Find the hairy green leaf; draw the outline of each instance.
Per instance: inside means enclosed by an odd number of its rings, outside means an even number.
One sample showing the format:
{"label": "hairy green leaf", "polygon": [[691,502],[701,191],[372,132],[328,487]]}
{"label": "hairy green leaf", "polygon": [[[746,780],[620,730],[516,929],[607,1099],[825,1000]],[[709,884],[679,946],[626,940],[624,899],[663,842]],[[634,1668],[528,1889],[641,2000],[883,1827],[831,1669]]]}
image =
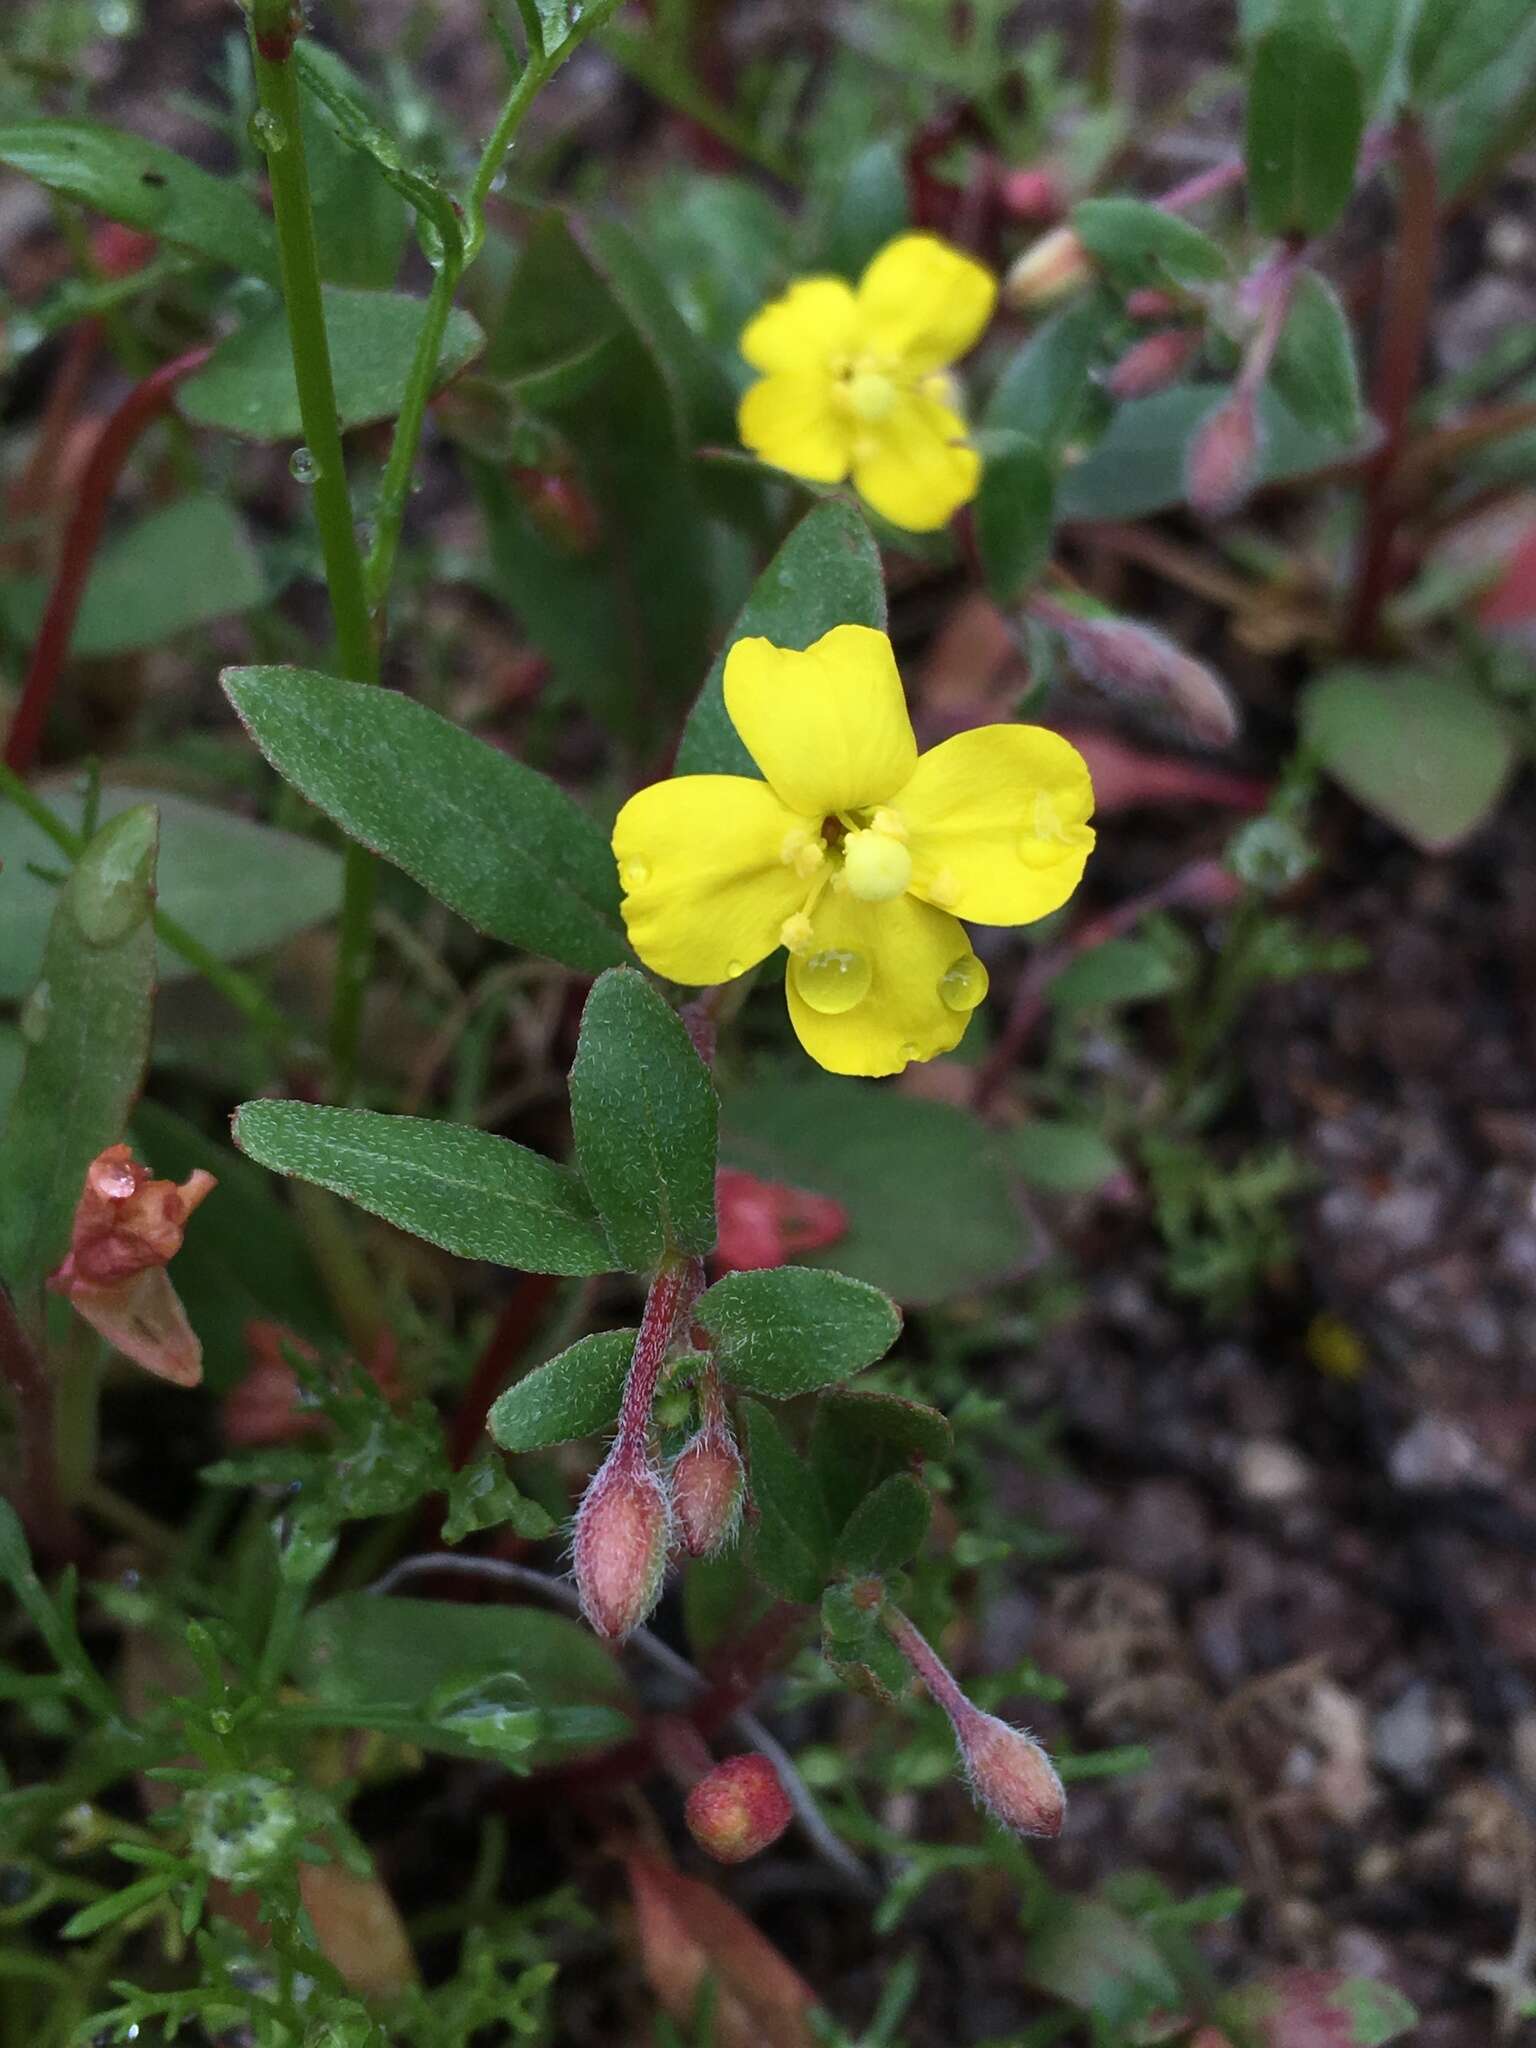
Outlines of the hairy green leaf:
{"label": "hairy green leaf", "polygon": [[1334,28],[1322,0],[1290,0],[1258,39],[1253,50],[1247,113],[1246,150],[1250,210],[1256,226],[1265,234],[1316,236],[1331,226],[1350,199],[1365,117],[1362,77],[1349,47]]}
{"label": "hairy green leaf", "polygon": [[750,1495],[755,1514],[749,1544],[749,1563],[765,1584],[788,1599],[812,1603],[820,1598],[830,1569],[831,1537],[820,1492],[807,1465],[797,1456],[771,1412],[753,1400],[742,1404],[746,1421]]}
{"label": "hairy green leaf", "polygon": [[488,1427],[494,1440],[506,1451],[524,1452],[607,1431],[615,1422],[637,1332],[631,1328],[597,1333],[583,1338],[520,1379],[497,1398],[488,1416]]}
{"label": "hairy green leaf", "polygon": [[899,1335],[902,1320],[893,1302],[875,1287],[835,1272],[786,1265],[775,1269],[730,1273],[708,1289],[695,1306],[694,1317],[716,1340],[718,1366],[726,1383],[773,1399],[786,1399],[847,1378],[884,1355]]}

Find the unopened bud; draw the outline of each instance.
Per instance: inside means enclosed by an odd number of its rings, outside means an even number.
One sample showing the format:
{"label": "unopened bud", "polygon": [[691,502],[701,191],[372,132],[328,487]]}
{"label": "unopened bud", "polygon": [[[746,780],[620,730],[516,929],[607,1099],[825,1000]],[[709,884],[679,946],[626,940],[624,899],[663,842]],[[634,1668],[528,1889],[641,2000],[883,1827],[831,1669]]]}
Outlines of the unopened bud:
{"label": "unopened bud", "polygon": [[690,1790],[685,1807],[685,1822],[696,1844],[718,1862],[736,1864],[759,1854],[783,1834],[793,1817],[793,1807],[773,1764],[762,1754],[752,1753],[731,1757],[715,1767]]}
{"label": "unopened bud", "polygon": [[1002,296],[1005,303],[1016,310],[1035,310],[1051,304],[1082,287],[1093,274],[1093,264],[1076,230],[1063,226],[1040,238],[1013,263],[1003,281]]}
{"label": "unopened bud", "polygon": [[740,1453],[724,1419],[707,1421],[680,1453],[671,1471],[672,1506],[685,1548],[694,1557],[712,1556],[728,1546],[739,1523],[745,1491],[745,1472]]}
{"label": "unopened bud", "polygon": [[1045,225],[1059,220],[1066,207],[1060,181],[1051,171],[1038,169],[1013,169],[1003,174],[998,187],[998,196],[1005,211],[1016,219],[1038,225]]}
{"label": "unopened bud", "polygon": [[1143,287],[1130,292],[1125,303],[1126,314],[1132,319],[1139,321],[1162,321],[1176,317],[1181,309],[1180,301],[1174,294],[1157,288]]}
{"label": "unopened bud", "polygon": [[1110,694],[1156,703],[1172,713],[1194,737],[1212,745],[1227,745],[1237,736],[1238,717],[1230,696],[1215,674],[1154,628],[1110,614],[1084,614],[1042,596],[1031,601],[1029,612],[1060,633],[1080,674]]}
{"label": "unopened bud", "polygon": [[644,1447],[621,1436],[593,1478],[576,1514],[573,1549],[574,1573],[583,1611],[596,1633],[611,1640],[622,1640],[647,1617],[659,1597],[669,1545],[670,1519],[667,1489]]}
{"label": "unopened bud", "polygon": [[1024,1835],[1053,1838],[1060,1834],[1065,1816],[1065,1793],[1059,1776],[1047,1753],[1026,1732],[971,1706],[968,1714],[952,1717],[956,1738],[970,1785],[979,1802],[999,1821]]}
{"label": "unopened bud", "polygon": [[1183,327],[1164,329],[1149,335],[1132,346],[1119,360],[1105,378],[1105,388],[1118,400],[1136,399],[1159,392],[1177,380],[1197,352],[1201,338],[1198,329]]}
{"label": "unopened bud", "polygon": [[1262,433],[1254,393],[1239,389],[1204,420],[1188,446],[1185,468],[1186,495],[1193,510],[1213,520],[1230,515],[1242,505],[1256,481],[1262,445]]}
{"label": "unopened bud", "polygon": [[591,556],[601,541],[601,528],[597,508],[581,483],[567,471],[529,467],[514,467],[510,473],[513,485],[522,500],[532,523],[547,540],[574,557]]}

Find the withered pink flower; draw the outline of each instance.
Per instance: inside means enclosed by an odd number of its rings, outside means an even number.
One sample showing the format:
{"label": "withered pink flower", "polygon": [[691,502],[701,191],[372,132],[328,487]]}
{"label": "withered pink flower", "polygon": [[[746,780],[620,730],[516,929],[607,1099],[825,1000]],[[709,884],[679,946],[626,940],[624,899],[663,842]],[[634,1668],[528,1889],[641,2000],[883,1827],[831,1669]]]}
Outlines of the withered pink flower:
{"label": "withered pink flower", "polygon": [[[320,1354],[309,1344],[278,1323],[255,1319],[246,1323],[243,1334],[249,1366],[243,1378],[230,1389],[223,1402],[222,1419],[225,1442],[236,1448],[265,1447],[295,1442],[323,1430],[326,1418],[318,1408],[304,1405],[295,1363],[318,1364]],[[386,1330],[362,1365],[392,1407],[403,1405],[407,1391],[398,1368],[393,1333]]]}
{"label": "withered pink flower", "polygon": [[202,1371],[201,1347],[165,1269],[183,1242],[186,1220],[217,1184],[214,1176],[199,1168],[181,1185],[153,1177],[149,1169],[135,1161],[127,1144],[110,1146],[90,1163],[75,1214],[69,1252],[49,1282],[104,1339],[142,1368],[185,1388],[199,1383]]}

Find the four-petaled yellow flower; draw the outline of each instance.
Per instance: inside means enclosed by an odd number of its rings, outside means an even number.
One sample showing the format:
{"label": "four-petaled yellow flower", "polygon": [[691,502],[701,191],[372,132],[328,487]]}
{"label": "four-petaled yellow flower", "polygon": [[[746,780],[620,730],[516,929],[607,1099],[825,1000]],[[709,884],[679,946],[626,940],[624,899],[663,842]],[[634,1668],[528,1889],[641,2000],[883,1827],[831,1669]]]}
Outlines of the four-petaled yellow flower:
{"label": "four-petaled yellow flower", "polygon": [[997,284],[986,268],[933,235],[910,233],[888,244],[869,264],[856,289],[837,276],[801,278],[753,319],[740,338],[741,353],[762,376],[742,398],[738,423],[743,443],[769,463],[813,482],[836,484],[850,477],[871,508],[895,525],[913,531],[935,531],[976,494],[981,460],[970,445],[947,368],[974,345],[993,312]]}
{"label": "four-petaled yellow flower", "polygon": [[645,965],[679,984],[706,985],[737,978],[783,944],[790,1020],[806,1052],[831,1072],[870,1076],[891,1074],[957,1046],[989,980],[958,918],[999,926],[1030,923],[1064,904],[1080,880],[1092,842],[1092,788],[1085,761],[1063,737],[1038,727],[1000,724],[960,733],[919,757],[889,640],[871,628],[845,623],[800,652],[748,637],[732,646],[724,670],[725,709],[765,780],[733,775],[687,776],[650,785],[624,804],[613,833],[630,940]]}

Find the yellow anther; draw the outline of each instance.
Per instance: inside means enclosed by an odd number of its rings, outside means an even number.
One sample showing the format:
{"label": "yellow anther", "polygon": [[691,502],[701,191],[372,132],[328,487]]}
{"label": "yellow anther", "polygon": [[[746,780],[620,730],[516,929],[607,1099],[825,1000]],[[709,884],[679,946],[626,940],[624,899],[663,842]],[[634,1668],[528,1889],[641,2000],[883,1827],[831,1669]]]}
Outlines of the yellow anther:
{"label": "yellow anther", "polygon": [[783,864],[792,867],[798,876],[806,880],[816,873],[825,859],[825,847],[821,839],[808,827],[796,826],[787,833],[781,847],[780,858]]}
{"label": "yellow anther", "polygon": [[890,900],[904,893],[912,878],[912,857],[900,840],[877,830],[857,830],[848,834],[844,842],[844,872],[849,890],[860,900],[876,903]]}
{"label": "yellow anther", "polygon": [[876,809],[871,820],[871,830],[904,843],[909,836],[905,821],[899,812],[889,807],[881,806]]}
{"label": "yellow anther", "polygon": [[898,387],[890,377],[876,370],[866,369],[856,372],[844,387],[846,404],[857,418],[873,423],[883,420],[890,413],[898,398]]}

